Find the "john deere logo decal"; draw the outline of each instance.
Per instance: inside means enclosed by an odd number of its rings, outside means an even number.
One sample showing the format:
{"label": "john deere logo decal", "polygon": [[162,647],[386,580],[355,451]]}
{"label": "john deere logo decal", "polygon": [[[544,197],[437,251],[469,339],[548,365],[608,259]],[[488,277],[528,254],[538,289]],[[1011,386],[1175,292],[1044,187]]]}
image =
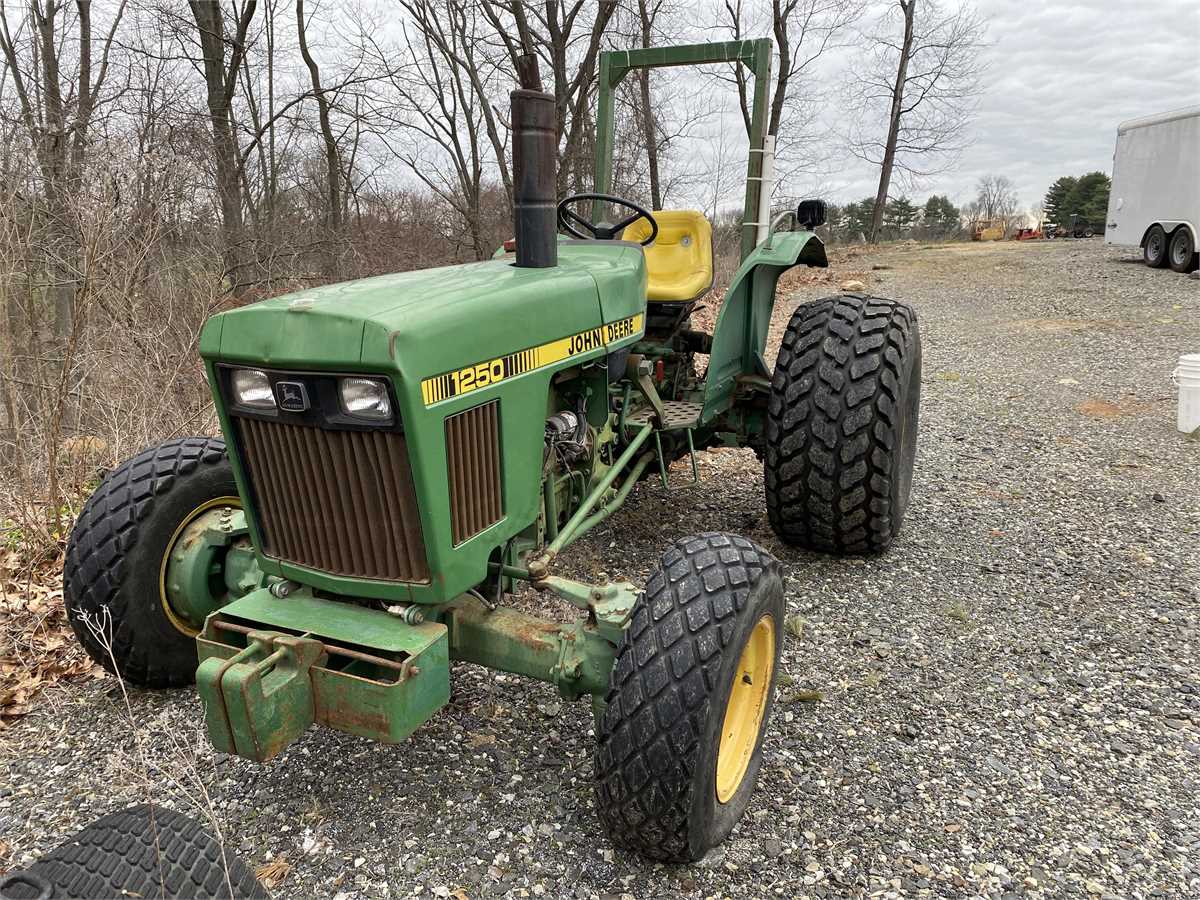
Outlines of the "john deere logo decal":
{"label": "john deere logo decal", "polygon": [[275,389],[276,399],[280,409],[291,412],[302,412],[308,409],[309,405],[305,386],[302,382],[286,381],[276,382]]}
{"label": "john deere logo decal", "polygon": [[426,406],[494,384],[505,379],[596,350],[640,333],[643,328],[643,314],[629,317],[534,347],[426,379],[422,381],[422,396]]}

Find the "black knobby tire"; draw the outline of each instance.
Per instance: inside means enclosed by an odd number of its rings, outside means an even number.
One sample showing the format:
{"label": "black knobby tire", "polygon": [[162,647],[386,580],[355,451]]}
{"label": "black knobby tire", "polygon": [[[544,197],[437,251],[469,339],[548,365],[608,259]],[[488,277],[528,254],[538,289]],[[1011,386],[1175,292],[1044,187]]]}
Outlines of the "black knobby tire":
{"label": "black knobby tire", "polygon": [[1165,231],[1161,226],[1156,224],[1152,226],[1147,233],[1143,246],[1143,258],[1146,265],[1153,268],[1160,268],[1167,265],[1169,258],[1169,241]]}
{"label": "black knobby tire", "polygon": [[164,808],[144,804],[110,814],[89,825],[27,869],[0,879],[0,900],[21,900],[43,896],[89,900],[120,897],[172,898],[268,898],[252,871],[194,820]]}
{"label": "black knobby tire", "polygon": [[841,554],[882,553],[898,535],[908,505],[917,440],[921,378],[921,346],[916,315],[911,306],[890,300],[848,293],[801,306],[793,313],[782,340],[771,387],[766,428],[765,486],[768,516],[774,530],[784,542],[823,552]]}
{"label": "black knobby tire", "polygon": [[1171,269],[1180,273],[1186,273],[1195,268],[1196,253],[1195,242],[1191,231],[1185,224],[1178,227],[1172,235],[1170,240],[1169,263]]}
{"label": "black knobby tire", "polygon": [[[597,809],[614,843],[653,859],[671,862],[694,861],[727,837],[749,803],[761,761],[762,743],[770,714],[783,640],[784,608],[782,583],[778,561],[748,539],[721,533],[704,533],[678,541],[663,555],[638,599],[617,652],[599,728],[595,760]],[[757,623],[767,614],[774,618],[774,656],[759,729],[738,788],[723,804],[716,793],[716,766],[726,708],[743,649]]]}
{"label": "black knobby tire", "polygon": [[[64,566],[64,597],[72,629],[90,656],[105,668],[138,685],[148,687],[173,687],[193,683],[197,660],[194,638],[171,621],[161,596],[161,565],[180,524],[206,503],[222,497],[237,497],[237,489],[223,440],[206,436],[172,440],[143,451],[107,475],[82,509],[69,538]],[[103,639],[95,630],[102,626]]]}

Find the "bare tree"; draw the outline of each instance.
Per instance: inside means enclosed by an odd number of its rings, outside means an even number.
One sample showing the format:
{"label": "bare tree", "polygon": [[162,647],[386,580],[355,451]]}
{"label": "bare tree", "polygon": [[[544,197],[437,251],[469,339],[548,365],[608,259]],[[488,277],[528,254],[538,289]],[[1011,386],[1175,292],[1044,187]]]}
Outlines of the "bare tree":
{"label": "bare tree", "polygon": [[858,157],[881,167],[869,238],[875,241],[881,226],[894,171],[913,177],[931,174],[952,161],[964,145],[983,66],[979,53],[983,47],[984,23],[967,2],[947,12],[934,0],[896,0],[878,24],[877,32],[868,36],[862,64],[853,68],[849,101],[853,125],[849,139],[851,149]]}
{"label": "bare tree", "polygon": [[[759,4],[748,5],[741,0],[723,0],[721,28],[738,40],[758,35],[769,27],[774,37],[778,57],[768,105],[767,134],[775,136],[780,145],[793,144],[802,137],[797,131],[816,118],[815,99],[817,93],[804,83],[821,57],[831,50],[843,45],[847,30],[861,17],[861,4],[847,0],[771,0],[769,23],[763,16]],[[751,128],[751,95],[749,79],[745,67],[740,64],[732,67],[728,79],[736,84],[743,123],[748,136]]]}
{"label": "bare tree", "polygon": [[1018,200],[1013,182],[1005,176],[988,175],[980,178],[977,184],[977,198],[979,213],[983,220],[999,220],[1008,225],[1017,212]]}
{"label": "bare tree", "polygon": [[503,96],[502,89],[493,90],[492,81],[499,69],[498,63],[488,55],[479,28],[478,17],[480,6],[471,0],[399,0],[400,4],[410,15],[415,25],[423,31],[446,64],[460,68],[462,77],[467,79],[478,104],[484,128],[506,196],[511,203],[512,182],[506,147],[508,135],[506,125],[496,106],[491,100],[493,94]]}
{"label": "bare tree", "polygon": [[339,275],[338,246],[342,230],[342,166],[338,143],[331,122],[331,104],[322,86],[319,67],[309,48],[304,10],[304,0],[296,0],[296,18],[299,48],[310,77],[313,95],[317,104],[320,129],[324,148],[326,189],[325,204],[325,257],[324,274],[331,279]]}
{"label": "bare tree", "polygon": [[[97,57],[93,47],[91,4],[85,0],[75,3],[74,48],[64,34],[72,23],[60,21],[60,15],[66,16],[62,0],[31,0],[16,32],[10,28],[5,3],[0,2],[0,49],[3,53],[6,80],[10,80],[18,102],[21,121],[37,162],[40,178],[40,203],[45,216],[47,236],[45,245],[48,294],[53,298],[54,332],[58,340],[64,340],[72,328],[78,273],[79,240],[76,227],[72,222],[72,203],[81,187],[91,127],[109,72],[115,34],[125,11],[125,0],[119,4]],[[28,40],[28,53],[22,53],[17,43]],[[74,72],[62,67],[74,57]]]}
{"label": "bare tree", "polygon": [[587,130],[591,121],[591,98],[596,79],[597,62],[603,36],[618,7],[617,0],[574,0],[567,2],[548,0],[540,4],[522,2],[518,0],[481,0],[481,9],[507,51],[513,73],[520,72],[519,58],[534,53],[551,75],[556,105],[556,126],[559,149],[557,191],[561,196],[571,186],[578,188],[590,178],[590,159],[585,151]]}
{"label": "bare tree", "polygon": [[[650,81],[651,72],[649,68],[640,68],[637,73],[640,105],[640,118],[646,150],[652,209],[663,209],[663,201],[660,180],[659,164],[655,117],[651,98]],[[664,0],[638,0],[638,18],[640,42],[640,47],[647,48],[652,46],[655,22],[663,8]]]}
{"label": "bare tree", "polygon": [[[487,97],[481,95],[461,60],[465,60],[471,36],[464,32],[465,19],[455,13],[457,4],[416,0],[405,5],[413,19],[404,28],[406,62],[389,73],[389,83],[397,98],[391,121],[396,134],[380,133],[380,139],[409,171],[456,212],[468,235],[471,257],[484,260],[492,251],[483,222],[483,199],[486,192],[485,143]],[[381,60],[394,55],[389,48],[376,44],[376,53]]]}
{"label": "bare tree", "polygon": [[[235,13],[235,27],[232,34],[227,34],[221,4],[212,0],[189,0],[202,52],[202,66],[211,134],[215,179],[222,220],[224,270],[232,289],[236,292],[243,286],[245,276],[242,271],[245,255],[241,159],[234,124],[232,106],[247,45],[247,34],[258,0],[246,0],[240,11]],[[226,44],[231,51],[226,55]]]}

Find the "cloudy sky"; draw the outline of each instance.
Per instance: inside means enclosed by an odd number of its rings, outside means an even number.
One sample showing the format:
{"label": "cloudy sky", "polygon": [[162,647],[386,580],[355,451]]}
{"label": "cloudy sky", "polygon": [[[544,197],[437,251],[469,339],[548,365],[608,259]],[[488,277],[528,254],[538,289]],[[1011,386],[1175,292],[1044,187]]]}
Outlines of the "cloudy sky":
{"label": "cloudy sky", "polygon": [[[960,204],[973,198],[975,181],[983,174],[1005,175],[1015,183],[1022,207],[1039,201],[1050,183],[1061,175],[1100,170],[1110,173],[1117,125],[1126,119],[1200,103],[1200,0],[1094,0],[1090,2],[1059,2],[1044,0],[977,0],[977,7],[988,20],[988,70],[973,129],[973,142],[953,170],[929,179],[925,189],[912,191],[918,199],[934,191],[947,193]],[[835,199],[856,199],[875,193],[877,170],[851,165],[827,185]]]}

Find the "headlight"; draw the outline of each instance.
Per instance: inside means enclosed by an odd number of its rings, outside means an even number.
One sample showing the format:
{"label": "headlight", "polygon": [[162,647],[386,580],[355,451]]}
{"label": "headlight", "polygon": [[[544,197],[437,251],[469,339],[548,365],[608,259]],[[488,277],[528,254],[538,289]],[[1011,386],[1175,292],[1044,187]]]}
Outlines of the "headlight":
{"label": "headlight", "polygon": [[343,409],[350,415],[373,420],[385,420],[391,417],[390,403],[386,384],[378,380],[363,378],[343,378],[340,383],[340,392]]}
{"label": "headlight", "polygon": [[253,369],[235,369],[232,375],[232,391],[235,402],[241,405],[253,408],[265,409],[277,407],[270,382],[266,373],[261,370]]}

